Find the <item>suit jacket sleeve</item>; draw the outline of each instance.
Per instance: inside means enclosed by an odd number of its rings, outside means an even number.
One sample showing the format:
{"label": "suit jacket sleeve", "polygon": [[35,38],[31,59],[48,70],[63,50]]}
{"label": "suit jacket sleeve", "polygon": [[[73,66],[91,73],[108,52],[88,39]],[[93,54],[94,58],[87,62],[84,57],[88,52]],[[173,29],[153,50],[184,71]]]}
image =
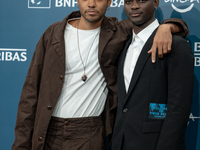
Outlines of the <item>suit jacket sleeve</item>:
{"label": "suit jacket sleeve", "polygon": [[177,18],[169,18],[171,19],[166,19],[162,22],[165,24],[168,23],[172,23],[178,26],[182,31],[177,33],[176,34],[184,38],[188,36],[189,34],[189,29],[185,21],[181,19]]}
{"label": "suit jacket sleeve", "polygon": [[[169,18],[171,19],[166,19],[162,22],[163,24],[172,23],[178,26],[181,30],[181,32],[175,33],[178,35],[184,38],[188,36],[189,34],[189,29],[185,21],[181,19],[177,18]],[[127,19],[123,19],[125,20],[120,21],[118,25],[122,27],[124,27],[120,29],[124,31],[123,33],[127,35],[127,36],[131,36],[132,35],[132,31],[133,27],[131,22]]]}
{"label": "suit jacket sleeve", "polygon": [[44,38],[44,34],[43,34],[38,43],[35,50],[25,81],[22,91],[18,108],[16,125],[15,128],[15,140],[13,145],[12,146],[12,150],[29,149],[31,149],[32,142],[31,144],[33,130],[34,126],[34,122],[37,105],[38,96],[40,83],[42,72],[45,53]]}
{"label": "suit jacket sleeve", "polygon": [[185,149],[181,148],[184,142],[184,137],[189,117],[191,107],[193,91],[194,69],[194,57],[190,45],[186,41],[176,35],[174,38],[173,36],[172,52],[167,57],[166,63],[168,75],[168,90],[167,109],[167,114],[165,119],[163,125],[158,142],[156,150],[172,150]]}

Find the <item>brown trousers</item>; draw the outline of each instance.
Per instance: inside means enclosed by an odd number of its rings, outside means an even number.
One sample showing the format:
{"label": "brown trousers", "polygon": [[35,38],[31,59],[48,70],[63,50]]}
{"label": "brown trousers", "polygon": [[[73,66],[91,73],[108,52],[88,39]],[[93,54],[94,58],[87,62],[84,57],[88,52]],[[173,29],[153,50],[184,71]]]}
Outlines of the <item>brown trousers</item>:
{"label": "brown trousers", "polygon": [[62,118],[52,117],[49,126],[47,133],[46,139],[45,141],[44,150],[105,150],[106,148],[106,138],[104,129],[101,117],[93,117],[73,118],[66,119]]}

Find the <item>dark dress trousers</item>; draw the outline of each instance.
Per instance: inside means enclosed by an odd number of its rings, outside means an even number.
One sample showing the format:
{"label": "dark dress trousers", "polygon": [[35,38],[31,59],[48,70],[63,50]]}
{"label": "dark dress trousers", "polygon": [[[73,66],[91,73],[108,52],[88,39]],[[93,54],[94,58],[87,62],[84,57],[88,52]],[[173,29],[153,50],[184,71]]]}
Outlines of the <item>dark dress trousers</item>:
{"label": "dark dress trousers", "polygon": [[[157,59],[156,63],[152,63],[150,55],[146,52],[151,48],[155,32],[154,32],[145,44],[138,59],[129,87],[128,91],[126,94],[124,79],[123,70],[126,53],[132,39],[128,41],[120,57],[119,61],[118,78],[117,83],[118,89],[118,100],[117,115],[114,130],[112,144],[112,150],[165,150],[185,150],[185,132],[191,107],[193,89],[194,67],[194,57],[190,45],[181,37],[173,35],[172,52],[162,59]],[[151,111],[150,106],[152,103],[157,105],[161,104],[167,107],[166,117],[162,118],[152,118],[150,115]]]}

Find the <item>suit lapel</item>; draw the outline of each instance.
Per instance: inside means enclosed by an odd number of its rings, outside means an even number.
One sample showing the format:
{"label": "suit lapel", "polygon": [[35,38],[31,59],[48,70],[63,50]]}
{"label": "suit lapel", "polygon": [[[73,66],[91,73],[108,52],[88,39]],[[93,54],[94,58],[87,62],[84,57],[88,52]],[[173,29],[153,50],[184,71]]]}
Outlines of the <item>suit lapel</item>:
{"label": "suit lapel", "polygon": [[141,52],[137,61],[135,69],[133,73],[131,81],[129,87],[128,92],[126,96],[125,102],[124,103],[126,102],[132,92],[143,69],[148,59],[151,55],[147,53],[151,48],[155,34],[157,30],[158,29],[156,29],[149,38],[145,44]]}
{"label": "suit lapel", "polygon": [[105,17],[104,18],[101,25],[100,37],[104,37],[103,38],[99,38],[100,40],[99,39],[99,44],[98,49],[99,47],[98,53],[99,53],[98,57],[99,55],[99,60],[101,59],[103,51],[104,51],[106,45],[115,32],[116,30],[115,26],[113,26],[113,25],[109,23],[108,19]]}
{"label": "suit lapel", "polygon": [[54,48],[61,60],[64,65],[65,65],[65,48],[64,33],[68,20],[72,18],[80,18],[81,16],[79,11],[74,11],[76,12],[73,12],[63,19],[59,24],[58,26],[57,24],[57,30],[54,31],[54,36],[52,40],[52,44]]}
{"label": "suit lapel", "polygon": [[[58,55],[61,60],[61,61],[65,66],[65,45],[64,40],[61,40],[60,41],[52,43],[54,48]],[[62,38],[64,39],[64,37]]]}
{"label": "suit lapel", "polygon": [[64,37],[64,33],[67,22],[69,18],[69,16],[67,16],[60,24],[56,31],[52,41],[52,44],[59,57],[60,58],[62,63],[65,65],[65,46]]}
{"label": "suit lapel", "polygon": [[131,44],[132,38],[130,38],[128,42],[127,42],[125,47],[120,56],[120,58],[118,64],[119,64],[118,69],[118,74],[117,87],[118,95],[119,99],[120,99],[124,100],[126,96],[126,91],[125,87],[124,76],[123,71],[124,73],[123,69],[124,71],[124,63],[126,56],[126,54],[130,44]]}

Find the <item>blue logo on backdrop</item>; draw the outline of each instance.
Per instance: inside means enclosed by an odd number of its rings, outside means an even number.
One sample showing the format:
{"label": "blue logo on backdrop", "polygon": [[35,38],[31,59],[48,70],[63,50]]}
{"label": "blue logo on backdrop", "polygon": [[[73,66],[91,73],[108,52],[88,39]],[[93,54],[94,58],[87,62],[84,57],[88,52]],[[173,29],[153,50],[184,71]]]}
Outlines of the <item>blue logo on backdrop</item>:
{"label": "blue logo on backdrop", "polygon": [[124,0],[112,0],[112,2],[110,6],[111,7],[119,7],[124,6]]}
{"label": "blue logo on backdrop", "polygon": [[[28,0],[28,8],[41,9],[50,9],[51,7],[51,0]],[[54,0],[55,2],[55,7],[77,7],[77,0]],[[113,0],[110,6],[111,7],[120,7],[124,5],[124,0]]]}
{"label": "blue logo on backdrop", "polygon": [[36,8],[41,9],[41,8],[50,9],[51,7],[51,0],[28,0],[28,8],[34,8],[38,9]]}
{"label": "blue logo on backdrop", "polygon": [[195,66],[198,66],[199,68],[200,64],[200,42],[194,42],[194,50],[195,62]]}
{"label": "blue logo on backdrop", "polygon": [[[194,116],[193,115],[191,112],[189,118],[190,119],[193,121],[195,121],[195,119],[200,119],[200,117]],[[188,121],[188,126],[190,122],[191,121]]]}
{"label": "blue logo on backdrop", "polygon": [[[166,4],[167,3],[170,2],[171,3],[171,7],[176,11],[180,13],[185,13],[189,11],[191,11],[194,6],[195,3],[193,2],[199,3],[199,0],[164,0]],[[185,8],[178,8],[175,3],[183,4],[187,3],[185,4],[187,5],[186,8]],[[186,6],[184,5],[184,7]]]}
{"label": "blue logo on backdrop", "polygon": [[68,6],[69,7],[73,7],[77,6],[77,0],[55,0],[55,7],[64,7]]}
{"label": "blue logo on backdrop", "polygon": [[[55,0],[55,7],[67,7],[65,6],[71,7],[75,7],[77,3],[77,0]],[[111,7],[119,7],[124,5],[124,0],[112,0],[112,2],[110,6]]]}
{"label": "blue logo on backdrop", "polygon": [[26,49],[12,49],[0,48],[0,62],[3,61],[16,61],[25,62],[27,60],[27,56],[26,56],[27,54]]}

